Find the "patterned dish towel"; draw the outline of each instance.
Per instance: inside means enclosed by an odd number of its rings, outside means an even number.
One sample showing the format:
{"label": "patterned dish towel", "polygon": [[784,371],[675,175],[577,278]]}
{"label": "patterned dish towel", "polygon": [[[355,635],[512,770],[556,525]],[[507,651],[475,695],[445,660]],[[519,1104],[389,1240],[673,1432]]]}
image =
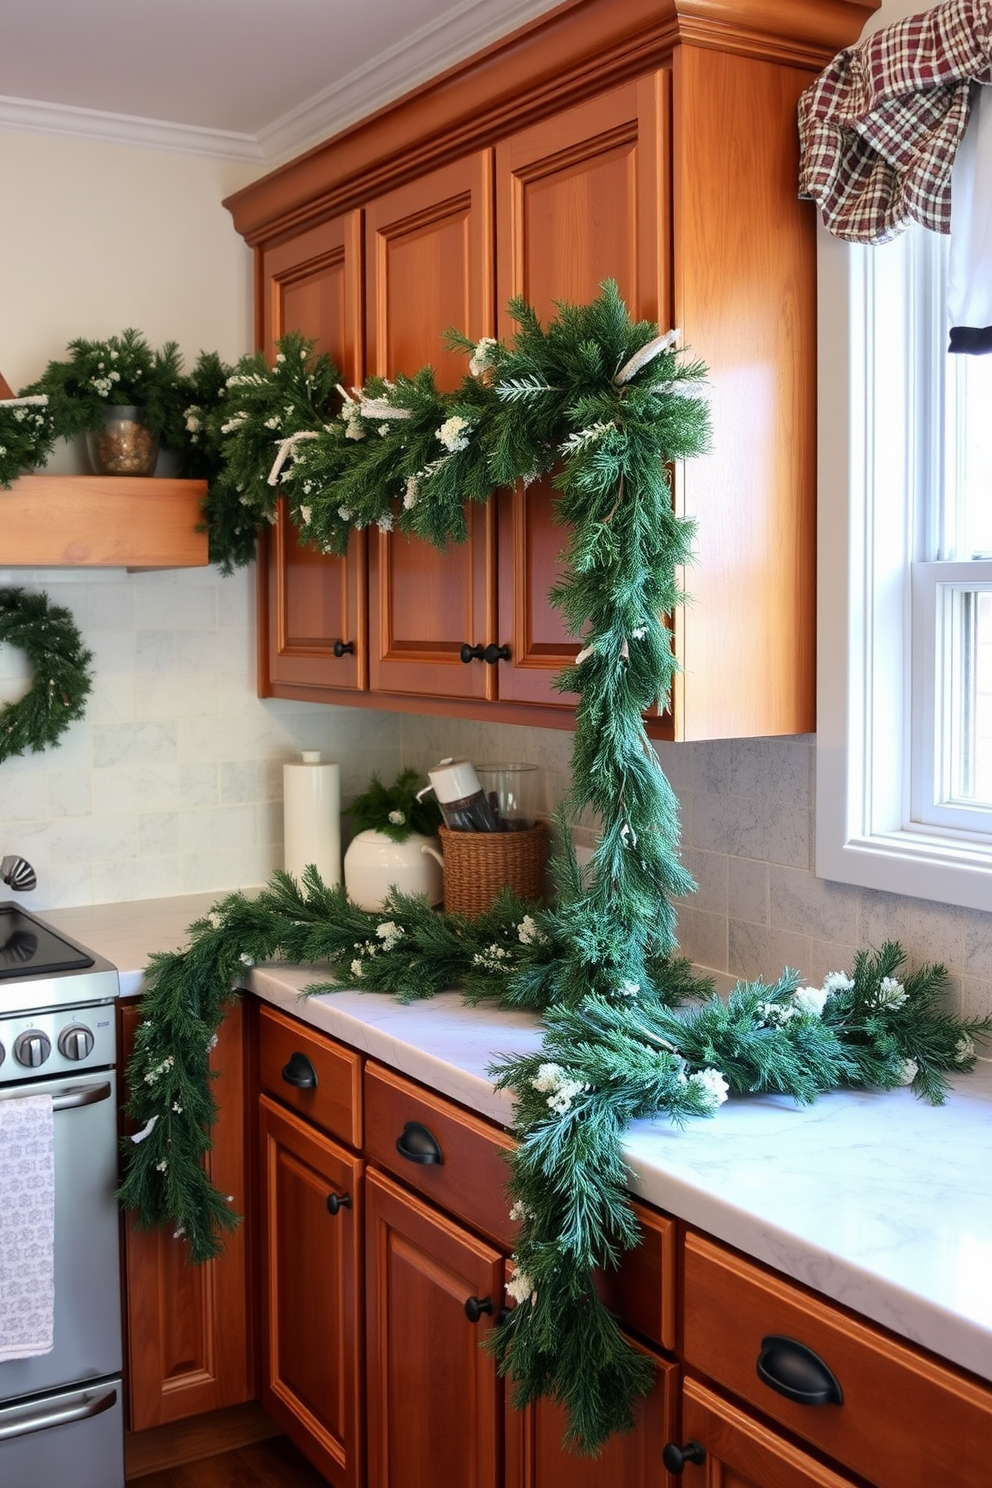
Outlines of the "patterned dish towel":
{"label": "patterned dish towel", "polygon": [[54,1130],[52,1098],[46,1094],[0,1099],[0,1363],[50,1353],[54,1342]]}

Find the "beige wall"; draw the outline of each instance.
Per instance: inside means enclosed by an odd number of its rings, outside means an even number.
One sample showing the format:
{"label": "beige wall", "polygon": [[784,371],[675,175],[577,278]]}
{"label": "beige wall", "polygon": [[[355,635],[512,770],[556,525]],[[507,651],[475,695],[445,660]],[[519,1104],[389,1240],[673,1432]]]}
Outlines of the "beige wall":
{"label": "beige wall", "polygon": [[[22,902],[39,908],[231,888],[264,882],[281,860],[281,763],[306,747],[343,759],[345,791],[354,794],[372,768],[396,772],[399,722],[367,713],[256,699],[254,691],[254,571],[223,579],[216,570],[151,573],[0,570],[0,585],[45,590],[54,603],[67,605],[94,656],[95,687],[84,719],[70,727],[57,748],[0,762],[0,853],[21,852],[39,872],[39,888]],[[155,345],[174,338],[190,366],[200,350],[215,350],[231,362],[251,347],[251,257],[220,201],[254,174],[241,164],[4,130],[0,135],[0,198],[5,206],[0,243],[0,370],[15,389],[35,379],[75,336],[102,338],[134,325]],[[28,683],[23,653],[0,644],[0,700],[15,699]],[[85,469],[83,452],[65,448],[54,462],[59,470]]]}

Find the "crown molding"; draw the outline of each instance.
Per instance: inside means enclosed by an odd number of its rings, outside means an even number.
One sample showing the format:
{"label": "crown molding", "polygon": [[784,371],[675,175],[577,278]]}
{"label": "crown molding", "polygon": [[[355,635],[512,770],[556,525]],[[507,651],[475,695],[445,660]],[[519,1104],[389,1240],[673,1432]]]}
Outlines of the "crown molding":
{"label": "crown molding", "polygon": [[252,163],[265,163],[262,147],[255,136],[178,124],[146,118],[4,96],[0,96],[0,128],[67,137],[100,143],[109,143]]}
{"label": "crown molding", "polygon": [[259,132],[258,138],[266,162],[277,163],[340,132],[380,108],[392,102],[536,18],[569,5],[547,0],[519,0],[494,14],[488,0],[462,0],[439,17],[304,102]]}
{"label": "crown molding", "polygon": [[301,104],[254,135],[0,95],[0,128],[259,164],[268,167],[318,143],[407,92],[537,16],[559,7],[547,0],[519,0],[494,14],[488,0],[461,0],[441,16]]}

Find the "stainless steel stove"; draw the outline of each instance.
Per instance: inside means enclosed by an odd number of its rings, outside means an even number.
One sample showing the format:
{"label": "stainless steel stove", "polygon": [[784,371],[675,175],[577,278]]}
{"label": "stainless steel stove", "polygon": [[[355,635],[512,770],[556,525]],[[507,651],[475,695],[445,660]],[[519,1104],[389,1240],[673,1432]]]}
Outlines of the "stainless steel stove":
{"label": "stainless steel stove", "polygon": [[49,1096],[53,1108],[55,1193],[54,1296],[54,1346],[50,1353],[0,1362],[0,1483],[5,1488],[124,1488],[121,1336],[117,1183],[117,1105],[115,1004],[118,991],[118,971],[103,959],[12,903],[0,903],[0,1101],[31,1095]]}

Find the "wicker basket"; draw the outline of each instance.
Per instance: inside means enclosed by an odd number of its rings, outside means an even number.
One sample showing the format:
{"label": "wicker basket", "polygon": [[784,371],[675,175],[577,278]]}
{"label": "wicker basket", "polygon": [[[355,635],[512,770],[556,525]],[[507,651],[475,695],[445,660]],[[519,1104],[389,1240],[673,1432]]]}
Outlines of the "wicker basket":
{"label": "wicker basket", "polygon": [[548,845],[547,824],[540,822],[533,827],[520,831],[494,833],[453,831],[443,826],[439,827],[444,861],[444,909],[474,918],[489,909],[501,890],[508,885],[519,897],[530,900],[542,900],[544,896],[544,878]]}

